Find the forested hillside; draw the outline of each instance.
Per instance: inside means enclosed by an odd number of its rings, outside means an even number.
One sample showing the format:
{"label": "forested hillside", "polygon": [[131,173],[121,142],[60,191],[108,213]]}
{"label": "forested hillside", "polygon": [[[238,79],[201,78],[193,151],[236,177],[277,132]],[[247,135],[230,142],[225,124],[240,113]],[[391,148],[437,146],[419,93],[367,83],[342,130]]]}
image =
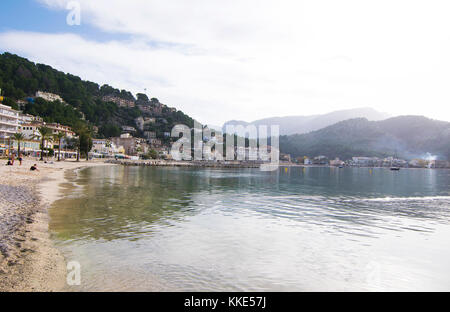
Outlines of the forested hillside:
{"label": "forested hillside", "polygon": [[350,109],[334,111],[329,113],[317,115],[295,116],[275,117],[257,120],[250,123],[242,121],[237,121],[235,120],[226,122],[223,127],[224,131],[227,125],[254,125],[258,127],[260,125],[279,125],[280,129],[280,135],[285,135],[302,134],[318,130],[345,120],[357,118],[366,118],[369,120],[375,121],[387,119],[389,115],[377,111],[371,108],[358,108],[354,109]]}
{"label": "forested hillside", "polygon": [[300,135],[280,136],[280,147],[281,151],[296,157],[307,156],[311,157],[322,155],[332,158],[337,157],[344,159],[348,159],[354,156],[375,156],[379,157],[396,156],[410,159],[423,156],[428,153],[443,159],[450,159],[450,123],[431,119],[421,116],[402,116],[380,121],[369,121],[364,118],[346,120],[320,130]]}
{"label": "forested hillside", "polygon": [[[117,89],[108,85],[101,86],[96,83],[83,80],[79,77],[56,70],[47,65],[33,63],[24,58],[8,53],[0,54],[0,87],[5,97],[4,103],[16,109],[20,108],[16,102],[35,95],[37,91],[44,91],[60,95],[65,103],[57,102],[48,102],[41,98],[36,99],[34,103],[30,102],[23,107],[25,113],[39,115],[49,122],[57,122],[74,127],[84,124],[99,127],[99,137],[114,136],[120,134],[122,125],[136,127],[135,119],[142,116],[146,117],[158,117],[157,121],[152,126],[157,129],[158,134],[170,130],[175,123],[181,123],[192,126],[194,120],[180,111],[164,108],[156,114],[150,109],[145,111],[136,107],[120,107],[116,103],[102,100],[106,96],[115,97],[135,103],[137,100],[131,92]],[[160,103],[156,98],[152,98],[148,103],[140,103],[149,107]],[[140,94],[142,100],[148,99],[146,95]],[[136,135],[140,136],[143,132],[138,129]]]}

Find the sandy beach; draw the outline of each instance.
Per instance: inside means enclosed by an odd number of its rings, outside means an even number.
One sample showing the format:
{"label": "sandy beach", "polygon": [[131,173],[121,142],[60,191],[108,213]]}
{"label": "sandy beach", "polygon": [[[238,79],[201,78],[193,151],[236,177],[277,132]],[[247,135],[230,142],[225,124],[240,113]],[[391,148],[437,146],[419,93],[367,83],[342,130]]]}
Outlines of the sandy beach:
{"label": "sandy beach", "polygon": [[[64,287],[66,280],[66,266],[64,258],[60,252],[54,247],[49,235],[48,228],[49,219],[48,210],[51,204],[61,196],[60,184],[65,182],[65,175],[68,171],[93,166],[102,166],[107,164],[97,161],[65,161],[49,163],[40,162],[33,158],[24,160],[21,167],[17,160],[13,166],[5,166],[6,161],[0,161],[0,292],[49,291],[59,291]],[[40,171],[30,171],[30,167],[36,163]]]}

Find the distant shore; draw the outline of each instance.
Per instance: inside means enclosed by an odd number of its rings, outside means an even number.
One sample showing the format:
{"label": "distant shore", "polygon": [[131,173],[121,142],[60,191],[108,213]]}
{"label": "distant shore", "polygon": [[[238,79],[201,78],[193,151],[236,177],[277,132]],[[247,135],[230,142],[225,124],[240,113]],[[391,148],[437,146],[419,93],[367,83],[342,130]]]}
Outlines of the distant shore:
{"label": "distant shore", "polygon": [[[253,168],[260,168],[261,164],[271,164],[267,163],[246,161],[185,161],[163,160],[139,160],[119,159],[117,160],[105,160],[106,163],[128,166],[142,166],[165,167],[182,167],[205,168],[222,168],[226,169]],[[290,167],[313,168],[334,168],[338,169],[347,168],[357,168],[380,169],[390,169],[390,167],[368,166],[343,166],[343,167],[331,165],[308,165],[293,163],[281,162],[277,165],[280,167]],[[450,168],[427,168],[405,167],[400,167],[400,169],[424,169],[428,170],[445,169],[449,170]]]}
{"label": "distant shore", "polygon": [[[14,166],[6,166],[1,160],[0,165],[0,292],[45,291],[59,291],[65,286],[66,274],[65,261],[63,255],[53,246],[48,229],[49,220],[48,209],[53,202],[62,196],[59,185],[65,182],[65,172],[88,167],[105,165],[105,162],[93,161],[88,162],[84,161],[77,162],[73,161],[54,162],[46,164],[30,158],[24,160],[21,167],[16,159]],[[37,164],[39,171],[29,171],[32,164]]]}
{"label": "distant shore", "polygon": [[260,163],[250,162],[228,161],[221,162],[211,161],[185,161],[163,160],[132,160],[121,159],[117,160],[110,160],[106,161],[107,163],[124,165],[127,166],[152,166],[159,167],[157,166],[170,167],[194,167],[201,168],[199,167],[212,168],[259,168],[261,164]]}

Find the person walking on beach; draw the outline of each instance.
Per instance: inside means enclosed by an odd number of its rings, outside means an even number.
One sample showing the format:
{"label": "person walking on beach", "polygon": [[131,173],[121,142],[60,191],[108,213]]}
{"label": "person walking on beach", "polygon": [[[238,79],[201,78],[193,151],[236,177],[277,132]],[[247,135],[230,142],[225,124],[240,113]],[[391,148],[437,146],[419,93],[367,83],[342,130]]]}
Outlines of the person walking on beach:
{"label": "person walking on beach", "polygon": [[14,153],[11,153],[11,164],[13,167],[15,158],[14,156]]}
{"label": "person walking on beach", "polygon": [[18,155],[19,165],[21,166],[22,165],[22,161],[23,159],[21,153]]}

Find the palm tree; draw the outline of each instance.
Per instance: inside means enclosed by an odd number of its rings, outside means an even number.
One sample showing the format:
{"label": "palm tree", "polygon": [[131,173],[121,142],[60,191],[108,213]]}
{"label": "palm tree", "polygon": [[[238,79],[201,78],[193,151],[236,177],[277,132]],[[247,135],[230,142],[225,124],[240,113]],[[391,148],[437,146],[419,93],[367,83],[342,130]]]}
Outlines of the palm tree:
{"label": "palm tree", "polygon": [[[91,133],[89,131],[85,131],[84,134],[86,142],[86,161],[89,161],[90,143],[91,141]],[[81,142],[80,143],[81,145]]]}
{"label": "palm tree", "polygon": [[110,140],[106,140],[105,146],[107,149],[108,155],[110,152],[111,147],[112,149],[112,142]]}
{"label": "palm tree", "polygon": [[[88,162],[89,158],[89,153],[92,141],[91,138],[91,133],[89,128],[85,125],[80,125],[74,129],[78,137],[78,150],[80,155],[82,151],[86,153],[86,159]],[[77,155],[77,161],[79,161],[79,155]]]}
{"label": "palm tree", "polygon": [[80,160],[80,150],[81,146],[80,141],[80,136],[77,137],[73,139],[73,143],[77,151],[77,160],[75,161],[79,162]]}
{"label": "palm tree", "polygon": [[45,126],[42,126],[38,128],[41,140],[41,156],[40,160],[43,161],[43,157],[45,144],[46,141],[51,141],[52,139],[52,130],[49,128]]}
{"label": "palm tree", "polygon": [[80,161],[81,145],[81,139],[79,134],[78,136],[72,139],[73,140],[72,143],[75,148],[77,152],[77,157],[76,161],[78,162]]}
{"label": "palm tree", "polygon": [[67,135],[63,132],[59,132],[53,136],[56,141],[58,141],[58,161],[60,161],[61,145],[61,140],[65,138],[66,136]]}
{"label": "palm tree", "polygon": [[77,151],[77,161],[79,161],[79,155],[80,151],[79,148],[80,146],[79,141],[79,137],[72,137],[68,138],[68,139],[66,143],[69,148]]}
{"label": "palm tree", "polygon": [[21,140],[22,142],[25,138],[24,134],[22,133],[15,133],[13,136],[16,141],[17,141],[18,147],[18,155],[20,158],[21,148]]}

